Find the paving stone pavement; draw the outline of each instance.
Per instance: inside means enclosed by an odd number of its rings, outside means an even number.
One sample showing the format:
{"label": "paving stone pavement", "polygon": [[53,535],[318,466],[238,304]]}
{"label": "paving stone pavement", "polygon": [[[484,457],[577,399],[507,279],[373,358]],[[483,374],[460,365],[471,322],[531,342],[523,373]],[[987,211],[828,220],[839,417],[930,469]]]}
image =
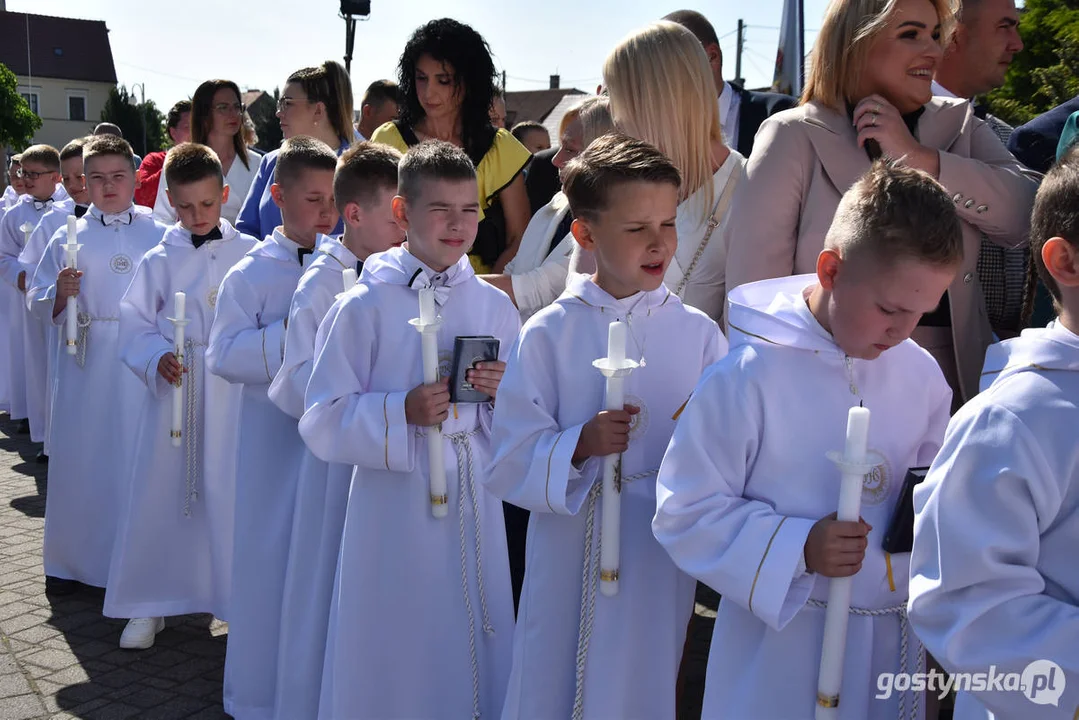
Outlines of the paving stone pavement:
{"label": "paving stone pavement", "polygon": [[153,648],[143,651],[120,650],[117,643],[126,622],[102,617],[103,590],[85,587],[73,595],[51,599],[45,596],[41,553],[44,525],[46,470],[33,459],[39,446],[15,432],[15,425],[4,415],[0,417],[0,720],[21,720],[85,718],[89,720],[177,720],[184,718],[219,720],[229,717],[220,709],[227,626],[207,614],[168,619]]}

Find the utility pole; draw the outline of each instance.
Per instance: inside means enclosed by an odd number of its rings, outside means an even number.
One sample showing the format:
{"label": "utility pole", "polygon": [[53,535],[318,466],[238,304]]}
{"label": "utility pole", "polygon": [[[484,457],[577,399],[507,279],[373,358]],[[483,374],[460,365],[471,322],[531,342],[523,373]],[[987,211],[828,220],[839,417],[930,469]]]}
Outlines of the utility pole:
{"label": "utility pole", "polygon": [[744,84],[741,71],[742,65],[742,58],[744,42],[744,22],[742,18],[737,21],[736,65],[735,72],[735,83],[740,85]]}
{"label": "utility pole", "polygon": [[346,22],[346,44],[344,60],[346,70],[350,75],[355,38],[356,21],[355,16],[368,17],[370,13],[371,0],[341,0],[341,16]]}

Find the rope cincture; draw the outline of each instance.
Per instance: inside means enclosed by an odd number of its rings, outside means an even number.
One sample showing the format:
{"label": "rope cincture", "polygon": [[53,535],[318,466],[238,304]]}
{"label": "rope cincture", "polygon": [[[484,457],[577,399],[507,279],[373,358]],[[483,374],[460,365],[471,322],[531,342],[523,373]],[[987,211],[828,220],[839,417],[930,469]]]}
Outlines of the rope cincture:
{"label": "rope cincture", "polygon": [[[575,681],[575,691],[572,715],[573,720],[583,720],[585,672],[592,631],[594,623],[595,603],[600,577],[600,543],[595,531],[595,517],[597,501],[602,491],[602,482],[596,482],[589,492],[587,499],[587,508],[585,518],[585,537],[584,558],[582,570],[582,585],[576,658]],[[642,479],[658,473],[658,468],[624,478],[621,476],[622,460],[621,455],[616,466],[615,489],[621,493],[622,484]]]}
{"label": "rope cincture", "polygon": [[207,347],[203,344],[186,338],[184,346],[184,353],[182,375],[186,374],[185,407],[184,431],[185,439],[185,495],[183,513],[185,517],[191,517],[191,505],[199,500],[198,484],[202,477],[201,447],[199,443],[198,391],[195,380],[196,376],[195,347]]}
{"label": "rope cincture", "polygon": [[119,317],[94,317],[86,312],[77,312],[77,320],[76,353],[75,358],[77,366],[81,369],[85,367],[85,363],[88,344],[90,326],[95,322],[119,322]]}
{"label": "rope cincture", "polygon": [[467,565],[467,543],[464,513],[466,493],[471,504],[474,518],[476,573],[481,615],[481,630],[488,635],[494,634],[495,630],[490,620],[482,567],[482,544],[481,521],[473,470],[474,464],[470,438],[481,431],[478,429],[443,435],[443,439],[452,442],[456,457],[459,483],[458,494],[458,511],[462,588],[468,619],[470,660],[473,689],[473,720],[480,719],[480,681],[476,646],[475,617],[469,591]]}
{"label": "rope cincture", "polygon": [[[909,635],[906,605],[902,604],[879,609],[868,609],[853,607],[849,607],[849,614],[866,617],[880,617],[890,615],[897,615],[900,623],[900,672],[908,672],[909,644]],[[919,706],[919,693],[910,690],[899,693],[898,720],[918,720]],[[917,645],[917,664],[914,671],[921,672],[925,662],[925,647],[915,635],[915,641]],[[827,602],[809,599],[806,605],[820,609],[827,609]],[[905,699],[908,693],[912,696],[911,709],[909,714],[905,713],[906,705]]]}

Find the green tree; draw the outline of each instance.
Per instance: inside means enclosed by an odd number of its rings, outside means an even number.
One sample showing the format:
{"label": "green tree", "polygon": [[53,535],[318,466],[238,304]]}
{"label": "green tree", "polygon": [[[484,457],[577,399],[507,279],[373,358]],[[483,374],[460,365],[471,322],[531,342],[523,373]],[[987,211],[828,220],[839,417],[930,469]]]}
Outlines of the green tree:
{"label": "green tree", "polygon": [[21,149],[28,145],[32,140],[34,133],[41,127],[42,121],[30,108],[26,101],[19,95],[17,77],[8,67],[0,62],[0,148],[5,146]]}
{"label": "green tree", "polygon": [[1025,49],[1015,57],[1007,73],[1004,85],[988,96],[991,112],[1012,125],[1019,125],[1079,94],[1079,0],[1027,0],[1021,13],[1020,32]]}
{"label": "green tree", "polygon": [[165,118],[152,100],[139,104],[136,97],[123,85],[111,89],[102,111],[101,121],[113,123],[120,127],[125,139],[129,141],[137,154],[144,156],[150,152],[164,149],[167,145],[167,137],[164,127]]}
{"label": "green tree", "polygon": [[256,129],[258,140],[256,148],[265,153],[279,148],[283,139],[283,135],[278,118],[276,116],[276,104],[280,97],[280,88],[275,88],[272,94],[273,100],[273,106],[266,105],[260,107],[258,112],[252,112],[251,117]]}

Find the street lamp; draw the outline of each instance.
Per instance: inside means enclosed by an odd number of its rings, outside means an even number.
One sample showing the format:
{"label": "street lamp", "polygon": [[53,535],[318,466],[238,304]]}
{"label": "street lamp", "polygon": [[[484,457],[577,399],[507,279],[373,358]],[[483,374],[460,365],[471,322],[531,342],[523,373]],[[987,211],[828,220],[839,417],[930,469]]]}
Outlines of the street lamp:
{"label": "street lamp", "polygon": [[142,107],[136,106],[141,120],[142,132],[142,151],[141,153],[144,157],[147,153],[147,133],[145,111],[145,83],[135,83],[131,85],[132,94],[135,88],[139,88],[140,92],[141,102]]}
{"label": "street lamp", "polygon": [[346,52],[344,57],[346,72],[350,73],[350,69],[355,37],[356,20],[354,16],[366,18],[370,15],[370,0],[341,0],[341,17],[346,21]]}

